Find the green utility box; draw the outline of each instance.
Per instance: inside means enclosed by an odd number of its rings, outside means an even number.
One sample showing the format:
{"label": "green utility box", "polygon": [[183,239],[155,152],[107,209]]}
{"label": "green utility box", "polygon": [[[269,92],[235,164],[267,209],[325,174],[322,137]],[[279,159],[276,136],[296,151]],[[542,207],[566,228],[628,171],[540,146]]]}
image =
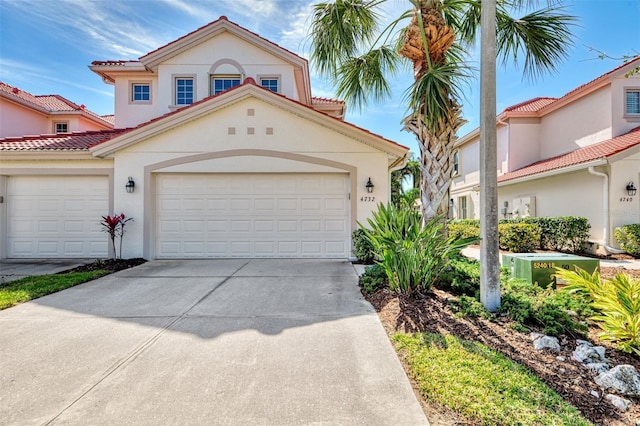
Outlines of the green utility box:
{"label": "green utility box", "polygon": [[520,253],[518,254],[504,254],[502,259],[504,267],[510,268],[512,278],[513,277],[522,279],[545,288],[551,286],[556,289],[556,284],[560,285],[563,283],[556,283],[555,273],[557,268],[562,268],[568,270],[575,271],[576,266],[590,273],[592,273],[599,269],[599,260],[596,259],[561,253]]}

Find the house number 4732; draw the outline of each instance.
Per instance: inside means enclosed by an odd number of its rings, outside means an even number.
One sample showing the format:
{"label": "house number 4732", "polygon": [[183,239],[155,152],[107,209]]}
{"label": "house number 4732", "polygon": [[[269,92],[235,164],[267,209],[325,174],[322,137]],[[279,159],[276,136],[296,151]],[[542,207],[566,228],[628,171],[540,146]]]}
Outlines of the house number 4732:
{"label": "house number 4732", "polygon": [[365,202],[375,202],[375,197],[373,196],[363,196],[360,201]]}
{"label": "house number 4732", "polygon": [[621,197],[620,200],[620,202],[631,202],[633,201],[633,197]]}

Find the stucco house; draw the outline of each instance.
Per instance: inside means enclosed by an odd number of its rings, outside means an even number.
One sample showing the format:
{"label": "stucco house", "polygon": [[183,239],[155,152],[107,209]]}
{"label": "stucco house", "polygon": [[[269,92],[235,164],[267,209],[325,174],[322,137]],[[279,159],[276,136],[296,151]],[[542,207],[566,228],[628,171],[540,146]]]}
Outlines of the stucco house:
{"label": "stucco house", "polygon": [[0,258],[107,257],[108,239],[98,226],[102,215],[123,213],[134,220],[127,225],[122,257],[167,258],[282,257],[347,258],[351,255],[351,232],[371,215],[377,204],[389,200],[389,173],[405,164],[408,148],[344,121],[344,102],[311,96],[308,61],[223,17],[135,60],[93,62],[89,68],[115,89],[115,128],[54,135],[0,139]]}
{"label": "stucco house", "polygon": [[[571,91],[559,98],[538,97],[507,108],[497,117],[498,151],[498,187],[500,216],[505,218],[520,216],[585,216],[590,220],[593,249],[616,247],[612,231],[623,224],[640,223],[640,196],[632,189],[640,187],[640,73],[632,73],[640,64],[638,57]],[[456,173],[450,191],[453,214],[457,218],[478,218],[479,211],[479,128],[458,139],[454,156]]]}
{"label": "stucco house", "polygon": [[0,81],[0,138],[11,137],[18,137],[26,135],[55,134],[94,130],[103,130],[114,129],[113,116],[101,116],[59,95],[34,95]]}

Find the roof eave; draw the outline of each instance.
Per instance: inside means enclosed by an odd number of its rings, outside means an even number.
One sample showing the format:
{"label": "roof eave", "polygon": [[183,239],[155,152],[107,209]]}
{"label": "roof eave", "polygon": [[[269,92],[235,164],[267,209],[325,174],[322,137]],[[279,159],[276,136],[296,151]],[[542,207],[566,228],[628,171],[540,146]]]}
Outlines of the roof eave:
{"label": "roof eave", "polygon": [[315,110],[311,107],[251,84],[244,84],[205,101],[172,113],[163,118],[148,123],[138,128],[133,129],[108,141],[96,145],[89,148],[92,154],[99,157],[107,156],[134,143],[141,141],[161,132],[167,131],[182,124],[246,99],[253,97],[292,112],[301,117],[329,127],[343,134],[395,157],[403,157],[408,152],[409,148],[396,143],[357,127],[340,119]]}
{"label": "roof eave", "polygon": [[498,182],[498,187],[511,185],[530,181],[578,171],[592,167],[601,166],[610,163],[606,157],[597,159],[578,164],[529,175],[518,178],[511,179],[506,181]]}

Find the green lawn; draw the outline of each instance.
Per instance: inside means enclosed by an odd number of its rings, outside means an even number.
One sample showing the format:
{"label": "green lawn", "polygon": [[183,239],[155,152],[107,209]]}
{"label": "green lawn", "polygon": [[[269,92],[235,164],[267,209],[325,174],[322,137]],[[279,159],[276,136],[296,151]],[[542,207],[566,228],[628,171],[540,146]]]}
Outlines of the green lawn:
{"label": "green lawn", "polygon": [[96,270],[98,271],[37,276],[26,277],[21,279],[4,284],[0,284],[0,310],[8,308],[24,302],[74,286],[103,276],[110,273],[104,270]]}
{"label": "green lawn", "polygon": [[576,408],[568,404],[556,393],[525,368],[499,353],[479,343],[466,341],[453,336],[427,333],[413,335],[397,334],[393,338],[400,351],[404,354],[420,390],[424,397],[456,411],[473,421],[485,425],[592,425],[589,421],[582,417]]}

